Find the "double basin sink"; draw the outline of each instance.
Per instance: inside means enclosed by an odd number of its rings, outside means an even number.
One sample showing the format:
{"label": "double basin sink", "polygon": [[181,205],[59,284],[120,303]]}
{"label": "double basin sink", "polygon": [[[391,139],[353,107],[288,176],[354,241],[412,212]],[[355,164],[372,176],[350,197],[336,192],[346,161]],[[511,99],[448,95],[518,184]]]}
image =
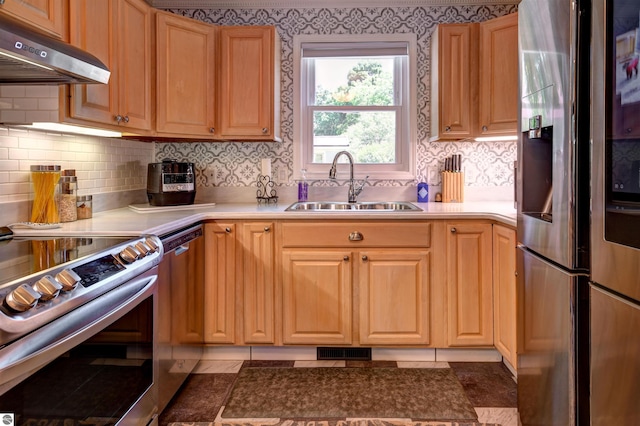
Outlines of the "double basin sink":
{"label": "double basin sink", "polygon": [[296,202],[289,206],[285,211],[313,211],[330,212],[334,211],[338,212],[349,211],[372,212],[399,212],[422,211],[422,209],[409,202],[358,202],[354,203],[331,201],[308,201],[306,202]]}

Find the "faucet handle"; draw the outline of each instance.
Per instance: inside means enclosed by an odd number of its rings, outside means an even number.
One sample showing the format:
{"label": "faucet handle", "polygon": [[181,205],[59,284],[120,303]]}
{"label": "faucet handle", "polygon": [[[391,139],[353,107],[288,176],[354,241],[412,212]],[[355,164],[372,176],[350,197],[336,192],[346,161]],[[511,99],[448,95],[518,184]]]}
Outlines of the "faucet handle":
{"label": "faucet handle", "polygon": [[367,175],[360,183],[354,186],[354,191],[356,196],[357,195],[362,191],[365,184],[366,184],[369,177],[369,175]]}

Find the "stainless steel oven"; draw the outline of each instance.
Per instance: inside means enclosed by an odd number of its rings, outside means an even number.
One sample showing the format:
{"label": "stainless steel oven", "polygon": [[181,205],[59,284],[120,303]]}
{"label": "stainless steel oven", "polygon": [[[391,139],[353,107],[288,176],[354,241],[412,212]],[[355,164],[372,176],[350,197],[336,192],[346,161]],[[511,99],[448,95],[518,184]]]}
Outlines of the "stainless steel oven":
{"label": "stainless steel oven", "polygon": [[157,299],[157,265],[163,257],[162,243],[156,236],[145,236],[138,238],[65,238],[11,239],[0,243],[0,394],[0,411],[4,425],[40,424],[127,425],[144,425],[156,421],[158,412],[156,335]]}

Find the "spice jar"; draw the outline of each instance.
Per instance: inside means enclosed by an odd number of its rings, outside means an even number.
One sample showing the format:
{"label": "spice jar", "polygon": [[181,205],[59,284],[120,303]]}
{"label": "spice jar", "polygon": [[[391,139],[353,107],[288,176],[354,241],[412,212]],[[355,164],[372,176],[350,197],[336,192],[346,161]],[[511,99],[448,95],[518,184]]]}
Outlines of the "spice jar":
{"label": "spice jar", "polygon": [[61,176],[59,180],[60,191],[58,205],[60,220],[62,222],[69,222],[77,220],[77,176]]}
{"label": "spice jar", "polygon": [[77,219],[87,219],[92,217],[92,195],[85,195],[83,196],[78,196],[76,201],[77,211]]}
{"label": "spice jar", "polygon": [[31,173],[31,178],[34,194],[31,216],[31,222],[40,223],[59,223],[59,215],[57,201],[57,196],[59,189],[58,182],[60,178],[60,173],[61,167],[58,165],[33,165],[30,167]]}

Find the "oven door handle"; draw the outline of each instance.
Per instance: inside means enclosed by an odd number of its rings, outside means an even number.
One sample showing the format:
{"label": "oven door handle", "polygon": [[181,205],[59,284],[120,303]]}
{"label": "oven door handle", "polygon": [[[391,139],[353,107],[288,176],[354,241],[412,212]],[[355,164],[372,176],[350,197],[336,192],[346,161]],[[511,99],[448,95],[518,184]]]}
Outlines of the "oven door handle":
{"label": "oven door handle", "polygon": [[30,374],[99,332],[132,310],[140,303],[148,297],[156,293],[157,270],[154,268],[88,303],[81,306],[0,350],[0,394],[30,375]]}

